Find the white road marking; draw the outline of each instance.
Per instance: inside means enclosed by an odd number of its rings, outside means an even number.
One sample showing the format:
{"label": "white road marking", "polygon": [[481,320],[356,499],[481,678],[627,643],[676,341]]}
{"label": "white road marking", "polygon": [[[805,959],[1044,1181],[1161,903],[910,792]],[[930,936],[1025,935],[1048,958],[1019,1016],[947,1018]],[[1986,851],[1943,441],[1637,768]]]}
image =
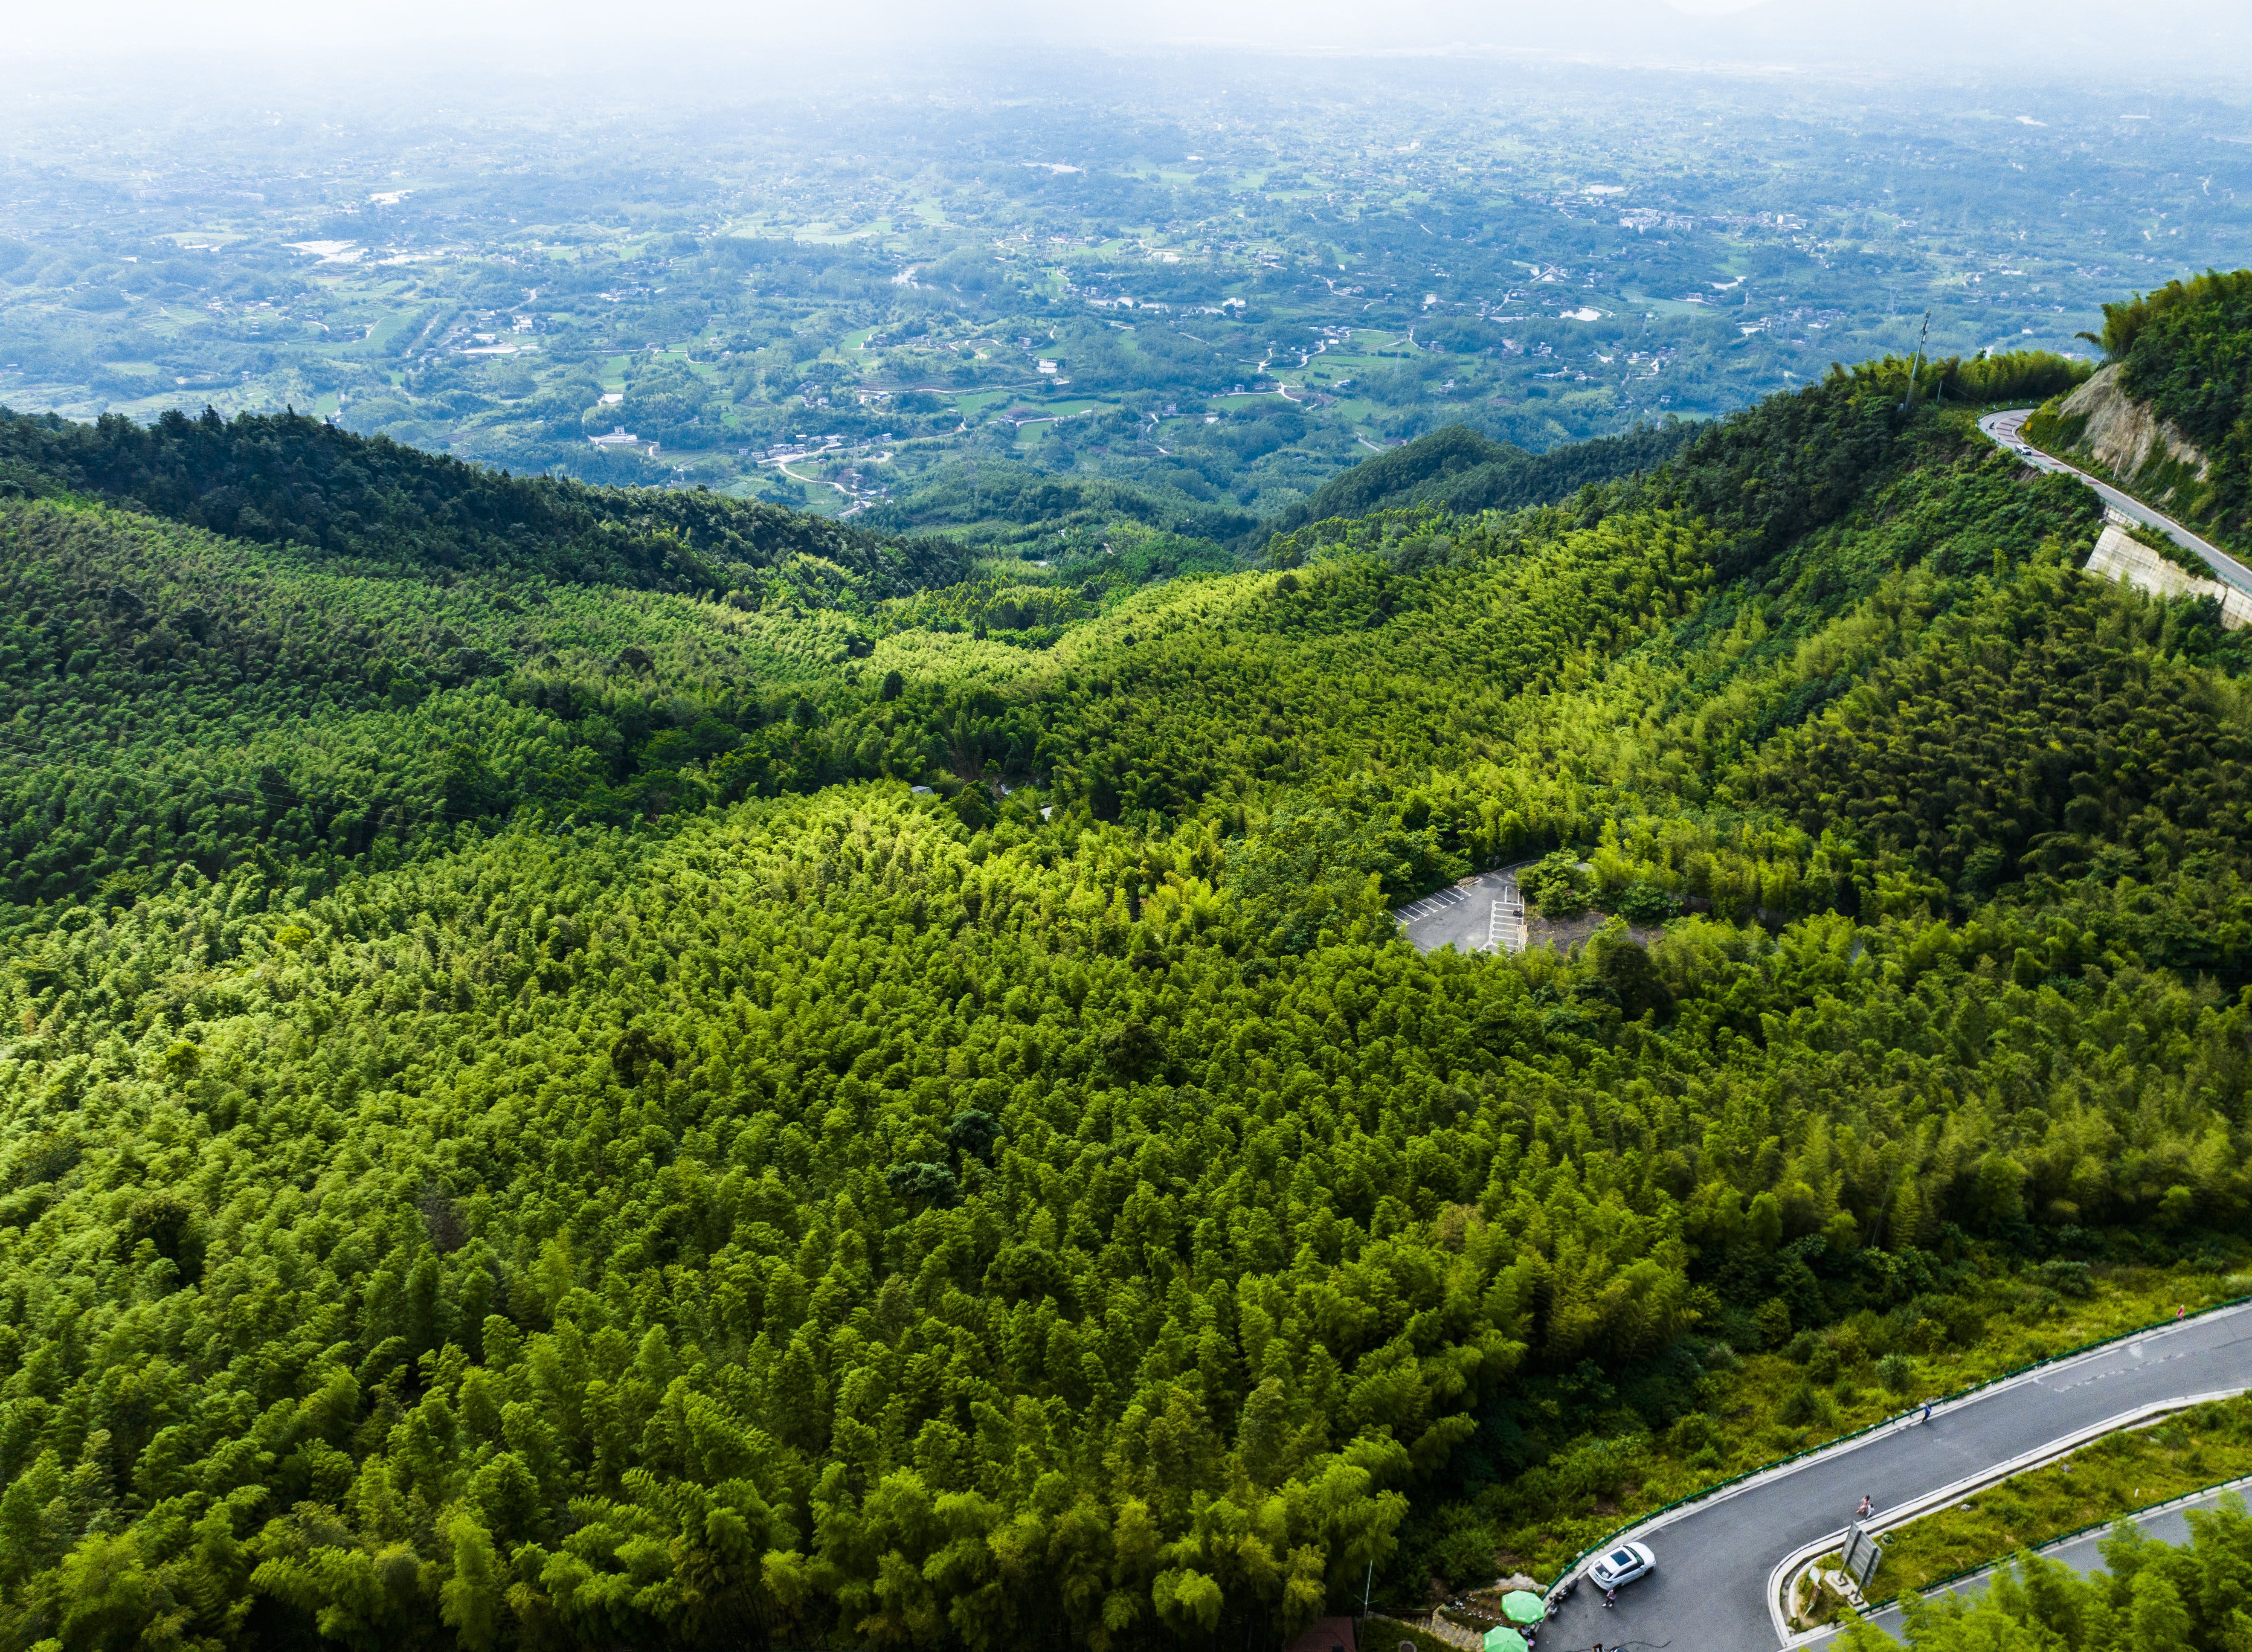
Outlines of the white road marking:
{"label": "white road marking", "polygon": [[1513,880],[1502,884],[1498,897],[1492,900],[1490,909],[1489,929],[1485,950],[1514,954],[1523,951],[1526,943],[1526,929],[1521,893]]}
{"label": "white road marking", "polygon": [[1470,897],[1460,889],[1449,889],[1421,899],[1399,910],[1397,915],[1403,922],[1417,922],[1463,903]]}
{"label": "white road marking", "polygon": [[1515,953],[1523,950],[1527,942],[1522,896],[1513,878],[1505,875],[1479,874],[1394,910],[1396,921],[1412,932],[1420,929],[1424,923],[1472,902],[1474,895],[1484,895],[1489,907],[1488,931],[1482,942],[1464,937],[1452,943],[1477,950]]}
{"label": "white road marking", "polygon": [[2127,518],[2159,530],[2207,562],[2217,578],[2242,590],[2252,591],[2252,570],[2162,512],[2026,442],[2020,433],[2030,409],[1987,415],[1979,421],[1981,429],[2026,464],[2040,470],[2073,475],[2096,492],[2108,504]]}

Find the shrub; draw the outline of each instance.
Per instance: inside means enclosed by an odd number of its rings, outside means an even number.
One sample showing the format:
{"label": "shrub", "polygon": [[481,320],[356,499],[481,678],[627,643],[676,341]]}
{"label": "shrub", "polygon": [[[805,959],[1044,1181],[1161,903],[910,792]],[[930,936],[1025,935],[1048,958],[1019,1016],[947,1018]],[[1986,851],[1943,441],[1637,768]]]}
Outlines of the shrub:
{"label": "shrub", "polygon": [[2043,1262],[2035,1272],[2040,1284],[2061,1296],[2083,1299],[2094,1294],[2094,1282],[2089,1265],[2082,1261],[2059,1259]]}
{"label": "shrub", "polygon": [[1518,881],[1526,897],[1548,919],[1566,919],[1583,913],[1595,899],[1596,887],[1592,871],[1581,862],[1576,851],[1567,849],[1553,852],[1520,873]]}
{"label": "shrub", "polygon": [[1435,1544],[1428,1554],[1434,1571],[1456,1586],[1481,1584],[1491,1579],[1494,1572],[1496,1542],[1491,1529],[1475,1521],[1456,1527]]}
{"label": "shrub", "polygon": [[1679,898],[1649,883],[1639,882],[1630,885],[1613,900],[1610,909],[1614,913],[1633,924],[1646,927],[1660,925],[1679,915],[1681,907]]}
{"label": "shrub", "polygon": [[1677,1420],[1666,1435],[1669,1449],[1686,1457],[1695,1455],[1717,1446],[1719,1440],[1718,1432],[1711,1418],[1701,1413],[1691,1413]]}
{"label": "shrub", "polygon": [[1813,1424],[1825,1419],[1827,1410],[1823,1398],[1810,1381],[1803,1380],[1787,1394],[1779,1414],[1785,1423],[1797,1426]]}
{"label": "shrub", "polygon": [[1780,1298],[1770,1298],[1760,1305],[1755,1316],[1764,1344],[1769,1347],[1779,1346],[1790,1338],[1791,1332],[1791,1316],[1789,1305]]}

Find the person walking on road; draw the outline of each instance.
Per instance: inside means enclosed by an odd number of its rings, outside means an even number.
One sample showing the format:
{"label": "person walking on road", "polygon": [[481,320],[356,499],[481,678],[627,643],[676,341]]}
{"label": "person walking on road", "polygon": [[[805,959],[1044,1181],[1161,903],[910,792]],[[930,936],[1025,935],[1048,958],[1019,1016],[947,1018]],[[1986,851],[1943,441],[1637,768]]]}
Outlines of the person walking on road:
{"label": "person walking on road", "polygon": [[1871,1498],[1865,1493],[1856,1511],[1856,1519],[1866,1519],[1873,1511],[1873,1503]]}
{"label": "person walking on road", "polygon": [[1930,1419],[1931,1407],[1930,1402],[1927,1401],[1922,1404],[1921,1421],[1927,1422]]}

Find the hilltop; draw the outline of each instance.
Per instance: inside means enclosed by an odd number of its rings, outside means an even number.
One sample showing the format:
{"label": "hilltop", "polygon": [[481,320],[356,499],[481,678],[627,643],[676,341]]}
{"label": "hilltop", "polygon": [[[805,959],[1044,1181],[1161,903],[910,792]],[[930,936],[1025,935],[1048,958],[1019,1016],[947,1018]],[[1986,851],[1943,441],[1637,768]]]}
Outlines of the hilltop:
{"label": "hilltop", "polygon": [[1678,420],[1622,435],[1567,444],[1537,455],[1509,443],[1493,441],[1465,426],[1450,426],[1362,462],[1329,479],[1307,499],[1261,524],[1254,542],[1287,535],[1314,521],[1366,516],[1386,510],[1422,507],[1465,515],[1554,503],[1585,487],[1655,467],[1687,439],[1694,427]]}

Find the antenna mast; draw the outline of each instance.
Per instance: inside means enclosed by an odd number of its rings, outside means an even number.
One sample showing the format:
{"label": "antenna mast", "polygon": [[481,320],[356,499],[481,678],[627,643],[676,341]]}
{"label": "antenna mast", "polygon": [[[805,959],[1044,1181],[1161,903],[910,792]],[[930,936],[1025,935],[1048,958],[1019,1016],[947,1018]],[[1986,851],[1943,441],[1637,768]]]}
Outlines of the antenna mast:
{"label": "antenna mast", "polygon": [[1902,405],[1903,408],[1912,408],[1915,385],[1921,361],[1928,337],[1931,311],[1926,310],[1917,348],[1913,362],[1907,400]]}

